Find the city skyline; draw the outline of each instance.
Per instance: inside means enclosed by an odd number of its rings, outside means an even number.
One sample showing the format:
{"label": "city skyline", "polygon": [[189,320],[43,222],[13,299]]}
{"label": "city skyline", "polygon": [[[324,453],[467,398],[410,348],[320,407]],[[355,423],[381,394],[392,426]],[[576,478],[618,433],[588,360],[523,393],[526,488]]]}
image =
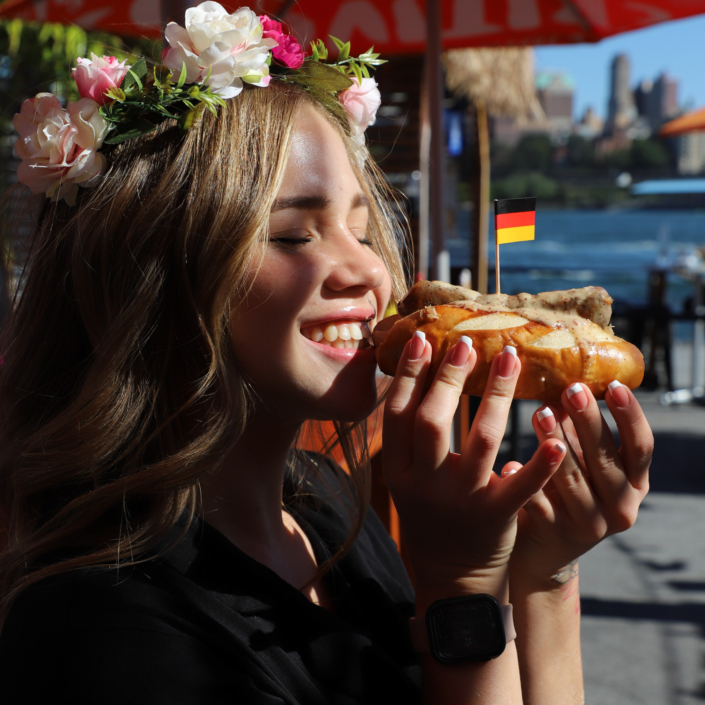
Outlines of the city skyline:
{"label": "city skyline", "polygon": [[553,71],[564,72],[572,78],[575,84],[573,107],[573,118],[578,121],[589,106],[603,119],[608,118],[608,104],[610,93],[610,72],[614,57],[619,54],[626,54],[631,62],[630,87],[634,90],[643,79],[655,80],[664,71],[679,82],[679,102],[682,107],[689,109],[705,105],[705,81],[701,68],[705,59],[705,16],[668,23],[616,36],[595,44],[568,45],[536,48],[536,72]]}

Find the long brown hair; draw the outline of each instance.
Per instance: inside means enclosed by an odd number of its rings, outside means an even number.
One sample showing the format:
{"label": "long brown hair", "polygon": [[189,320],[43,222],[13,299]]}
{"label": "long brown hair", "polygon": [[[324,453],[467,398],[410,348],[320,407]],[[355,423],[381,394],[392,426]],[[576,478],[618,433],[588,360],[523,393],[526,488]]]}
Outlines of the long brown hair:
{"label": "long brown hair", "polygon": [[[323,113],[344,140],[356,175],[370,202],[370,236],[389,270],[397,299],[407,286],[400,253],[406,246],[405,234],[391,210],[389,190],[369,156],[364,157],[343,126],[303,90],[273,82],[267,90],[248,87],[214,117],[206,111],[200,124],[184,134],[169,120],[154,133],[104,150],[111,167],[98,188],[82,191],[77,206],[45,203],[33,236],[16,298],[0,342],[4,363],[0,369],[0,517],[6,525],[6,541],[0,557],[0,626],[18,593],[44,577],[86,566],[113,567],[146,560],[145,554],[165,538],[185,509],[194,517],[199,479],[216,468],[246,427],[249,402],[247,382],[239,370],[227,330],[231,309],[245,293],[248,269],[266,242],[269,210],[281,183],[296,113],[306,103]],[[369,466],[365,448],[355,453],[350,424],[335,424],[353,480],[357,512],[341,555],[356,537],[368,505]]]}

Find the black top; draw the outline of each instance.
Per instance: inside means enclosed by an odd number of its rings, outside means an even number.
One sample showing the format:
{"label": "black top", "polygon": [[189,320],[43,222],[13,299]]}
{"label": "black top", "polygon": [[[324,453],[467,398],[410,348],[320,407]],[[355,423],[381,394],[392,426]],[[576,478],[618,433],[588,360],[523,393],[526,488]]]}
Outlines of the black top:
{"label": "black top", "polygon": [[[391,703],[416,704],[420,699],[420,667],[409,642],[407,620],[413,613],[413,590],[395,545],[371,509],[352,551],[325,576],[326,586],[335,603],[336,614],[311,603],[294,587],[237,548],[214,528],[196,517],[183,540],[163,558],[119,571],[93,568],[46,579],[21,594],[12,607],[0,638],[0,701],[7,705],[42,705],[70,700],[73,705],[235,705]],[[288,508],[310,540],[319,564],[342,542],[349,530],[343,507],[336,497],[321,503],[321,484],[315,481],[306,488],[314,495]],[[185,515],[173,531],[184,530]]]}

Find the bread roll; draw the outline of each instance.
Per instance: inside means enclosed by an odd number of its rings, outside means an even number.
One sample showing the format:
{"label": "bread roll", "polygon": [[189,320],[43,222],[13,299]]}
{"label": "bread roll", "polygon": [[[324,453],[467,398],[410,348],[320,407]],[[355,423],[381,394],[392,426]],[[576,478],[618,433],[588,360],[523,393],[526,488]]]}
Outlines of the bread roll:
{"label": "bread roll", "polygon": [[393,375],[405,345],[417,329],[423,331],[433,350],[429,384],[449,348],[456,344],[463,334],[471,337],[479,359],[464,388],[464,393],[481,396],[486,384],[492,360],[509,344],[515,347],[522,366],[514,398],[558,402],[564,389],[577,381],[586,384],[598,399],[602,399],[609,384],[615,379],[631,389],[638,387],[644,375],[644,358],[635,346],[615,336],[608,324],[611,313],[611,298],[599,286],[529,296],[485,295],[462,289],[463,300],[449,301],[449,297],[458,298],[458,288],[436,282],[422,282],[412,288],[398,308],[407,314],[382,321],[373,334],[378,364],[384,374]]}

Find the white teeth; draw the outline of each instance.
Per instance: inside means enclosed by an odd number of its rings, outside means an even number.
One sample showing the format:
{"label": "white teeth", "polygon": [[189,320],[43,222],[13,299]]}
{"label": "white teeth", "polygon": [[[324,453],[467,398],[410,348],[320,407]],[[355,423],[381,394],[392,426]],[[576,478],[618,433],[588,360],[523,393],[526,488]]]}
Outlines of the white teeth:
{"label": "white teeth", "polygon": [[348,322],[350,323],[330,324],[324,326],[315,326],[309,329],[302,329],[302,335],[308,339],[318,343],[341,349],[357,349],[361,347],[366,347],[370,343],[364,343],[371,335],[368,322]]}

